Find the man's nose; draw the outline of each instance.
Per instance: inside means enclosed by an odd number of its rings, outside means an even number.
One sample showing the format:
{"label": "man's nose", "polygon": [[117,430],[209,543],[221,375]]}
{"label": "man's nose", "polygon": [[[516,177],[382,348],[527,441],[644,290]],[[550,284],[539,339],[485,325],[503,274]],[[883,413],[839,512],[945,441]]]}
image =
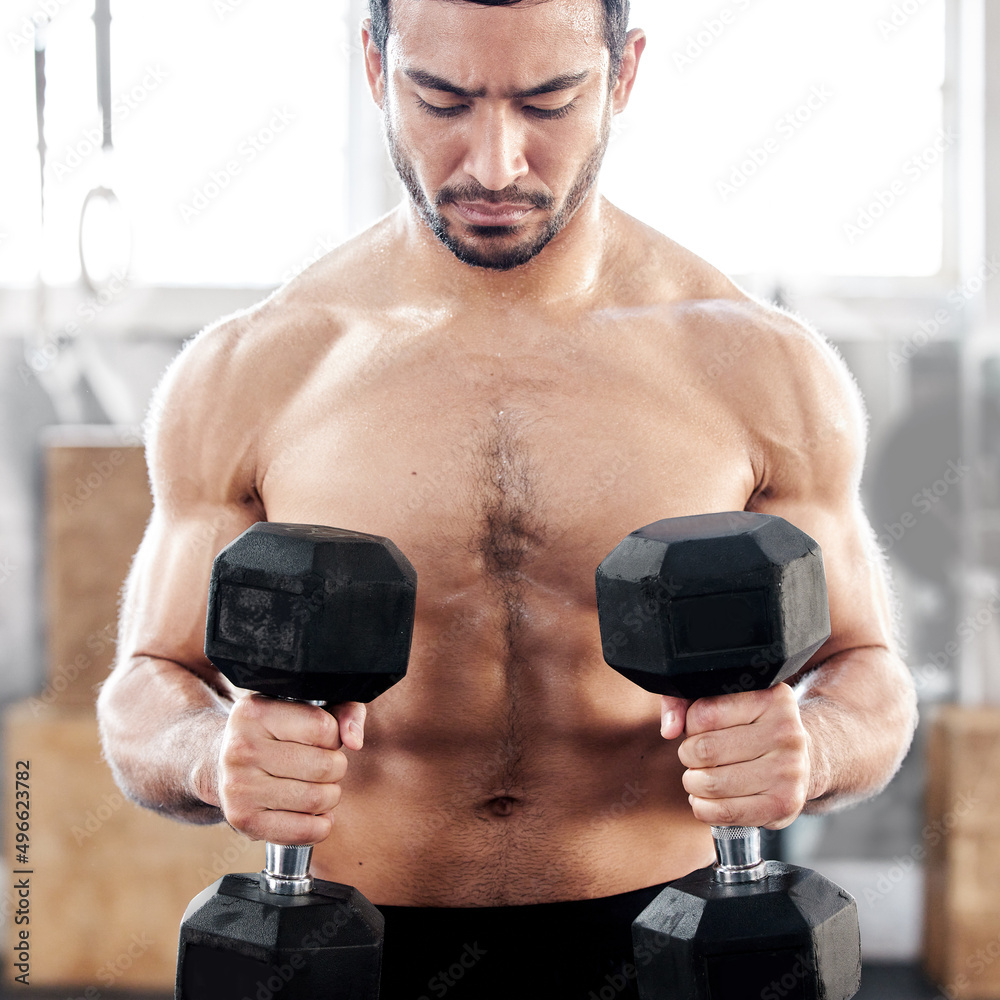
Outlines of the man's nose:
{"label": "man's nose", "polygon": [[469,146],[463,166],[466,173],[487,189],[497,191],[504,189],[529,172],[524,146],[524,128],[515,118],[516,112],[494,108],[479,110],[473,122]]}

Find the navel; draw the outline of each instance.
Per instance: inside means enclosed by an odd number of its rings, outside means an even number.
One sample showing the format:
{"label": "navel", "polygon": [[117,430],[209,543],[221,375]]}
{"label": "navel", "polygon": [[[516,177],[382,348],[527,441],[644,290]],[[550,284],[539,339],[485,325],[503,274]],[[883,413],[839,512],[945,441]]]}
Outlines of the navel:
{"label": "navel", "polygon": [[488,800],[485,805],[485,810],[490,816],[498,818],[507,818],[512,816],[521,804],[519,799],[509,796],[498,796]]}

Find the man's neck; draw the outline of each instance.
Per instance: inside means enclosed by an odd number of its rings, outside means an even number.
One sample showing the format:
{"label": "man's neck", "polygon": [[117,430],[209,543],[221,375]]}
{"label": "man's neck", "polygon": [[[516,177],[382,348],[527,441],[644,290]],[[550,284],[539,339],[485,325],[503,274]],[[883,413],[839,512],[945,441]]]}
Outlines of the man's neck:
{"label": "man's neck", "polygon": [[433,290],[463,300],[487,303],[502,300],[507,307],[520,302],[541,306],[556,306],[568,300],[578,302],[594,290],[603,265],[608,241],[606,220],[611,206],[594,189],[564,228],[529,262],[506,271],[470,265],[459,260],[432,232],[409,199],[396,212],[397,233],[403,244],[411,274],[429,282]]}

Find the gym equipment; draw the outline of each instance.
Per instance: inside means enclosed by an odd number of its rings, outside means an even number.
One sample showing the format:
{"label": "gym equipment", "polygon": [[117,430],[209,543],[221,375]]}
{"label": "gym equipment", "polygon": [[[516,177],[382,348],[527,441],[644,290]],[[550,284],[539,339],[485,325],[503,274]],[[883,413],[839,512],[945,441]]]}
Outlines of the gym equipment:
{"label": "gym equipment", "polygon": [[[765,689],[795,674],[831,635],[821,549],[814,540],[781,518],[747,511],[665,519],[631,533],[602,561],[595,578],[603,653],[608,664],[647,690],[688,699]],[[761,858],[759,829],[713,826],[717,863],[670,883],[633,922],[633,938],[641,1000],[848,1000],[860,986],[860,938],[856,902],[847,892],[814,871]]]}
{"label": "gym equipment", "polygon": [[110,180],[114,163],[112,132],[111,64],[110,33],[111,18],[110,0],[96,0],[93,18],[95,30],[98,103],[102,118],[102,164],[105,182],[93,187],[87,194],[82,205],[78,235],[78,248],[83,281],[92,292],[99,293],[108,289],[115,280],[127,280],[131,259],[131,231],[128,218]]}
{"label": "gym equipment", "polygon": [[[329,527],[262,522],[252,526],[220,552],[213,563],[207,615],[205,653],[232,683],[270,696],[320,705],[372,700],[405,675],[414,620],[416,572],[389,539]],[[259,874],[226,875],[193,899],[181,924],[175,1000],[238,1000],[264,993],[288,1000],[374,1000],[378,997],[384,921],[377,909],[354,887],[312,878],[309,874],[312,847],[266,844],[266,868]]]}

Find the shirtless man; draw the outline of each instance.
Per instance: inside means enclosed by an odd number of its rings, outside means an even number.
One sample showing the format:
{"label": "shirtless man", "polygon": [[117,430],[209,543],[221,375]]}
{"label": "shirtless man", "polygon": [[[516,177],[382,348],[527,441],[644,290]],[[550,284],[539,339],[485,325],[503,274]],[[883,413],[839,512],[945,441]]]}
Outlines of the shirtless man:
{"label": "shirtless man", "polygon": [[[866,418],[855,386],[837,354],[815,332],[754,300],[699,258],[603,200],[594,186],[614,115],[627,105],[646,38],[628,23],[620,0],[542,0],[486,5],[475,0],[392,0],[390,22],[383,1],[362,32],[371,89],[409,197],[394,211],[255,307],[222,321],[197,336],[171,368],[156,398],[147,441],[155,508],[126,588],[118,662],[98,700],[106,753],[122,788],[139,803],[190,823],[227,822],[250,838],[315,845],[313,874],[355,885],[387,913],[386,976],[418,969],[398,995],[418,996],[434,990],[414,954],[402,959],[392,920],[410,913],[426,948],[455,907],[492,917],[516,904],[518,927],[574,926],[614,911],[627,949],[623,900],[635,915],[660,885],[713,859],[708,823],[786,827],[801,812],[824,812],[876,794],[893,775],[912,738],[916,701],[908,672],[895,651],[883,569],[859,500]],[[595,603],[594,568],[628,532],[660,518],[740,508],[782,515],[822,545],[831,599],[832,637],[791,685],[691,704],[647,694],[602,662]],[[208,573],[216,551],[257,520],[318,523],[386,535],[409,557],[420,575],[409,675],[367,708],[356,703],[331,710],[280,703],[231,688],[202,654]],[[450,956],[475,955],[464,967],[492,960],[466,910]],[[581,963],[590,944],[555,951],[551,964]],[[589,980],[566,997],[603,989],[605,979]]]}

